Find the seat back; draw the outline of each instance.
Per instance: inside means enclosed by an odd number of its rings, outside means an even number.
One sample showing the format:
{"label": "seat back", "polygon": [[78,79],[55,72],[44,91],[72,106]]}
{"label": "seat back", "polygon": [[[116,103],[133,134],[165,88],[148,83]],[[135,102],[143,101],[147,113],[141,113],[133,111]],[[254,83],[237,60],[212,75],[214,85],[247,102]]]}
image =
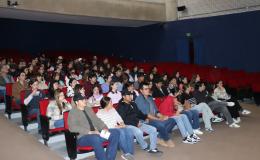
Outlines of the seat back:
{"label": "seat back", "polygon": [[113,104],[113,106],[116,110],[118,107],[118,103],[114,103],[116,104]]}
{"label": "seat back", "polygon": [[68,129],[69,131],[68,120],[69,111],[67,111],[63,113],[64,123],[64,127],[67,131]]}
{"label": "seat back", "polygon": [[45,116],[46,116],[47,112],[47,109],[50,101],[48,100],[50,99],[43,99],[42,101],[41,99],[39,103],[41,104],[39,104],[40,108],[40,115]]}
{"label": "seat back", "polygon": [[24,102],[26,91],[27,90],[22,90],[20,93],[21,104],[23,104],[24,106]]}
{"label": "seat back", "polygon": [[65,94],[63,95],[67,95],[67,87],[63,87],[62,90],[62,92]]}
{"label": "seat back", "polygon": [[13,83],[6,83],[6,95],[8,96],[12,96],[12,87]]}

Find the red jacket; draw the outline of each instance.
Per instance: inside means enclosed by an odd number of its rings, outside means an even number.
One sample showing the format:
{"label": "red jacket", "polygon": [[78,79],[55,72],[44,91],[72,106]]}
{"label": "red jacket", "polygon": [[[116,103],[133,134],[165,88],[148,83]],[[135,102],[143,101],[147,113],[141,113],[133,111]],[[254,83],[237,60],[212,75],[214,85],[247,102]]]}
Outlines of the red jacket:
{"label": "red jacket", "polygon": [[158,108],[159,112],[164,115],[167,116],[171,117],[175,115],[176,113],[175,105],[174,104],[174,100],[175,98],[171,96],[166,96],[168,97],[165,97],[159,105]]}

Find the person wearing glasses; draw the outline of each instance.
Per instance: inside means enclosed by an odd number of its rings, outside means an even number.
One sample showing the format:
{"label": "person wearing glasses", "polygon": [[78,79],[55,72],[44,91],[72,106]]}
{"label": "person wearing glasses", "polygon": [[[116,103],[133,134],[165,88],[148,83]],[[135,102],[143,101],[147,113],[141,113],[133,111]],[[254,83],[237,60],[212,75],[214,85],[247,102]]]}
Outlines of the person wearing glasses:
{"label": "person wearing glasses", "polygon": [[170,138],[170,132],[171,134],[173,128],[176,124],[176,122],[175,120],[163,115],[159,112],[157,107],[152,97],[151,95],[150,97],[150,91],[149,84],[147,83],[141,83],[139,87],[140,89],[141,94],[136,98],[135,102],[137,105],[138,109],[142,111],[142,113],[147,115],[147,118],[146,123],[149,125],[153,126],[157,129],[159,133],[158,140],[157,140],[160,145],[167,147],[171,147],[171,148],[175,146],[173,142]]}

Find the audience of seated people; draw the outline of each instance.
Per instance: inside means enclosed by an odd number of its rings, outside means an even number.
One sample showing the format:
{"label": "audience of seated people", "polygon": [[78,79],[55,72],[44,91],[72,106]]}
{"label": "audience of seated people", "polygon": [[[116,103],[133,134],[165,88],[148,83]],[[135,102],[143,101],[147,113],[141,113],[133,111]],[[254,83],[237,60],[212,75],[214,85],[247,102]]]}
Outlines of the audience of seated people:
{"label": "audience of seated people", "polygon": [[[0,95],[5,97],[6,91],[5,85],[8,83],[13,83],[12,93],[16,103],[20,105],[20,92],[27,89],[23,103],[29,107],[29,115],[37,114],[38,128],[40,133],[39,101],[46,97],[44,90],[48,90],[48,96],[51,100],[47,109],[47,114],[50,118],[50,128],[56,128],[64,126],[63,116],[63,112],[70,110],[68,119],[69,131],[79,133],[77,144],[81,146],[93,146],[97,160],[114,160],[119,146],[124,153],[122,159],[134,159],[133,135],[142,149],[150,153],[163,154],[158,148],[157,143],[162,146],[169,147],[175,146],[170,135],[173,129],[177,124],[182,136],[183,142],[191,144],[201,141],[198,136],[204,133],[200,130],[199,115],[201,112],[206,131],[214,132],[211,122],[221,122],[224,118],[231,128],[239,128],[238,123],[242,120],[240,115],[247,115],[252,112],[242,108],[237,99],[228,95],[224,87],[222,80],[218,82],[212,93],[206,88],[199,74],[195,74],[190,81],[177,70],[172,76],[166,74],[160,75],[158,72],[157,66],[153,66],[149,74],[146,75],[143,68],[139,68],[135,66],[131,69],[119,64],[112,66],[106,57],[102,62],[95,56],[89,62],[81,58],[74,60],[67,61],[60,56],[56,59],[49,59],[44,54],[38,58],[34,58],[31,62],[27,63],[22,59],[17,65],[11,60],[2,60],[0,66],[1,70],[0,81]],[[157,106],[153,98],[163,98],[162,103]],[[108,140],[109,144],[105,153],[102,142]],[[91,109],[95,106],[101,107],[96,115]],[[144,134],[148,134],[150,141],[149,145],[144,139]],[[72,97],[72,103],[71,104],[66,101],[65,97]],[[109,137],[103,137],[101,133],[108,133]],[[113,104],[118,104],[117,110],[113,109]],[[62,88],[66,89],[66,94],[61,91]],[[213,114],[213,112],[218,114],[218,116]],[[13,78],[15,76],[16,83]]]}

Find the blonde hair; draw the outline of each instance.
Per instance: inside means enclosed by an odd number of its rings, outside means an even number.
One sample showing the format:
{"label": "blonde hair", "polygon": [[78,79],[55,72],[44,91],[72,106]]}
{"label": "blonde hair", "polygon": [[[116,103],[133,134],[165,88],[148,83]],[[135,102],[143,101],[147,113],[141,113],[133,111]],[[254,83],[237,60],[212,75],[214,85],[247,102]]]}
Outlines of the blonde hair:
{"label": "blonde hair", "polygon": [[61,116],[62,115],[62,111],[64,108],[65,107],[64,104],[63,104],[59,101],[60,93],[62,93],[62,90],[58,89],[56,91],[55,89],[54,96],[55,100],[58,107],[60,111]]}

